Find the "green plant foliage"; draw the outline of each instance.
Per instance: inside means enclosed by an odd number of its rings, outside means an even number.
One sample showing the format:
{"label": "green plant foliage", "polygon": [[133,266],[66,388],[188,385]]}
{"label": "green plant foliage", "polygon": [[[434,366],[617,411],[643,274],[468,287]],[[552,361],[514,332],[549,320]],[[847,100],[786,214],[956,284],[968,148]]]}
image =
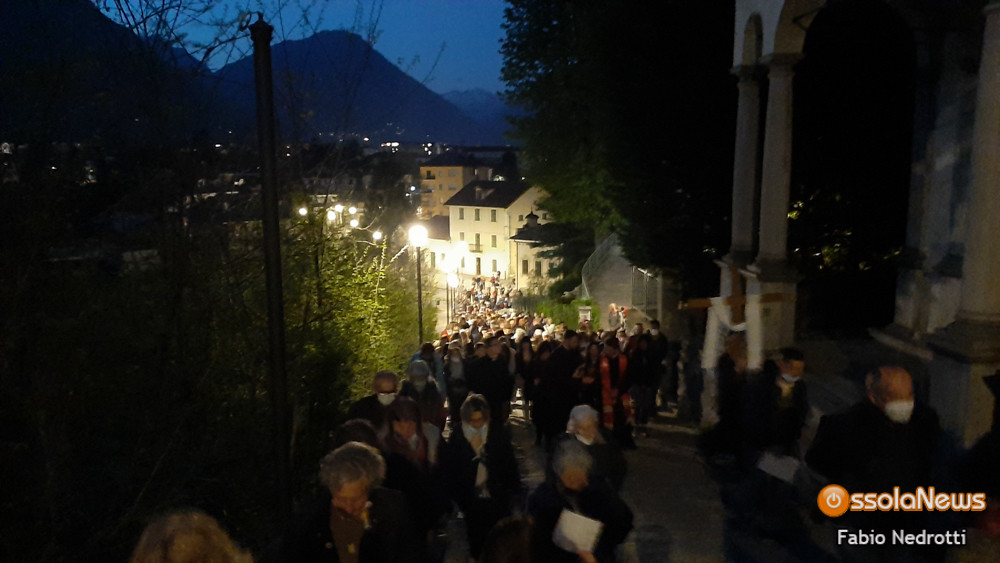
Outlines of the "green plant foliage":
{"label": "green plant foliage", "polygon": [[[275,496],[267,320],[261,234],[256,199],[234,197],[228,207],[216,199],[186,200],[182,171],[197,169],[199,163],[174,154],[170,161],[138,165],[127,176],[81,187],[73,178],[22,167],[22,182],[0,190],[0,310],[4,311],[0,328],[0,493],[0,559],[15,561],[125,561],[146,521],[161,512],[182,507],[199,507],[222,519],[240,542],[260,551],[282,531]],[[402,368],[415,345],[408,329],[416,324],[415,264],[399,252],[402,238],[389,233],[377,247],[365,230],[331,229],[324,216],[295,217],[282,221],[288,392],[294,432],[291,448],[294,489],[300,493],[313,486],[317,461],[328,449],[328,434],[342,419],[348,402],[368,391],[375,370]],[[133,182],[142,187],[125,198],[109,197]],[[144,253],[130,253],[141,242]]]}

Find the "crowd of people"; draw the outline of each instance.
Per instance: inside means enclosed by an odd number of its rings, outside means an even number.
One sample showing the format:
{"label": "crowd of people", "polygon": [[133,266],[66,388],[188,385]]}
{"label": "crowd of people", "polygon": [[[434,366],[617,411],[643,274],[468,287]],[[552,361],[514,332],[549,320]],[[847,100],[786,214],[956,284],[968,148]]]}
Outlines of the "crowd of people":
{"label": "crowd of people", "polygon": [[[442,562],[449,520],[463,521],[470,558],[477,561],[614,561],[617,549],[632,528],[632,512],[619,495],[628,470],[623,450],[635,447],[634,436],[648,431],[646,425],[656,406],[656,391],[666,370],[668,343],[655,320],[649,333],[639,324],[628,334],[623,330],[596,332],[585,321],[578,332],[541,315],[519,314],[508,308],[495,310],[510,297],[490,283],[494,293],[471,294],[467,314],[448,326],[438,342],[427,342],[416,351],[403,372],[382,371],[372,377],[372,392],[349,406],[346,421],[332,432],[333,450],[320,461],[319,493],[301,506],[287,530],[266,556],[277,561],[316,562]],[[521,396],[524,417],[536,434],[535,445],[547,460],[544,482],[527,491],[517,459],[509,422],[514,398]],[[559,542],[565,512],[600,522],[600,531],[587,546]],[[234,545],[226,544],[233,557],[219,561],[250,560]],[[205,514],[194,513],[201,524],[219,525]],[[155,561],[187,561],[182,558],[165,557]],[[133,561],[154,561],[137,555]]]}

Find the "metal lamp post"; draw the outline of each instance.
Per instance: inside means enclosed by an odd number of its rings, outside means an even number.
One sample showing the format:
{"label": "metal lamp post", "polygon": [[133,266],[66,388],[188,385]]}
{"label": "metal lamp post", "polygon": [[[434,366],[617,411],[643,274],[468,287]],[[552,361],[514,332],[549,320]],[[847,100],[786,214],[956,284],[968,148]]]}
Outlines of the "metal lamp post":
{"label": "metal lamp post", "polygon": [[449,311],[448,309],[449,322],[454,321],[455,311],[455,301],[457,296],[455,291],[459,284],[459,279],[457,274],[453,273],[449,273],[447,276],[447,281],[449,289],[448,294],[450,297]]}
{"label": "metal lamp post", "polygon": [[421,248],[426,245],[428,238],[428,233],[426,228],[421,225],[414,225],[409,230],[409,243],[416,248],[417,277],[418,287],[418,347],[423,344],[422,303],[422,294],[421,263],[422,261]]}

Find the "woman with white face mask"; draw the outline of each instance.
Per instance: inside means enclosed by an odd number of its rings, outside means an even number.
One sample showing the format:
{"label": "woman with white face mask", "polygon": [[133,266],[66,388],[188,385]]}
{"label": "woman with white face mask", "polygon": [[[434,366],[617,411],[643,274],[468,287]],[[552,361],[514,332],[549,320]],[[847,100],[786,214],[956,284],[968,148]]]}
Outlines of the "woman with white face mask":
{"label": "woman with white face mask", "polygon": [[620,490],[627,472],[627,463],[622,450],[616,441],[612,432],[599,423],[599,413],[592,407],[588,405],[578,405],[572,409],[567,425],[567,432],[555,440],[556,445],[565,440],[574,440],[580,442],[591,456],[593,462],[591,468],[589,476],[592,480],[597,479],[606,481],[616,491]]}
{"label": "woman with white face mask", "polygon": [[431,370],[427,363],[420,359],[411,361],[406,371],[406,378],[401,387],[399,396],[412,398],[419,404],[425,422],[435,425],[439,430],[443,430],[447,416],[444,404],[444,395],[431,375]]}
{"label": "woman with white face mask", "polygon": [[396,399],[399,377],[394,371],[383,371],[377,373],[373,381],[373,394],[363,398],[352,404],[347,413],[347,419],[354,419],[358,418],[368,420],[376,430],[381,430],[385,422],[386,409]]}
{"label": "woman with white face mask", "polygon": [[460,410],[461,426],[450,435],[442,450],[441,461],[445,484],[451,497],[465,516],[470,552],[473,557],[478,557],[489,530],[502,518],[509,515],[513,506],[520,505],[521,482],[510,434],[506,427],[491,423],[490,409],[483,395],[471,394],[465,400]]}

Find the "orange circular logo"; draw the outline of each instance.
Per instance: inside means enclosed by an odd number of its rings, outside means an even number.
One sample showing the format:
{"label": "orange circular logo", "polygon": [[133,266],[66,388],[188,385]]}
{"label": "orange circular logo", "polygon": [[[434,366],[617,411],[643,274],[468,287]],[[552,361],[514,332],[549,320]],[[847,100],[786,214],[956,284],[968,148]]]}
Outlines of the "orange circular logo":
{"label": "orange circular logo", "polygon": [[837,484],[832,484],[823,488],[820,492],[817,498],[818,508],[826,515],[832,517],[838,517],[844,514],[849,508],[849,496],[847,490]]}

